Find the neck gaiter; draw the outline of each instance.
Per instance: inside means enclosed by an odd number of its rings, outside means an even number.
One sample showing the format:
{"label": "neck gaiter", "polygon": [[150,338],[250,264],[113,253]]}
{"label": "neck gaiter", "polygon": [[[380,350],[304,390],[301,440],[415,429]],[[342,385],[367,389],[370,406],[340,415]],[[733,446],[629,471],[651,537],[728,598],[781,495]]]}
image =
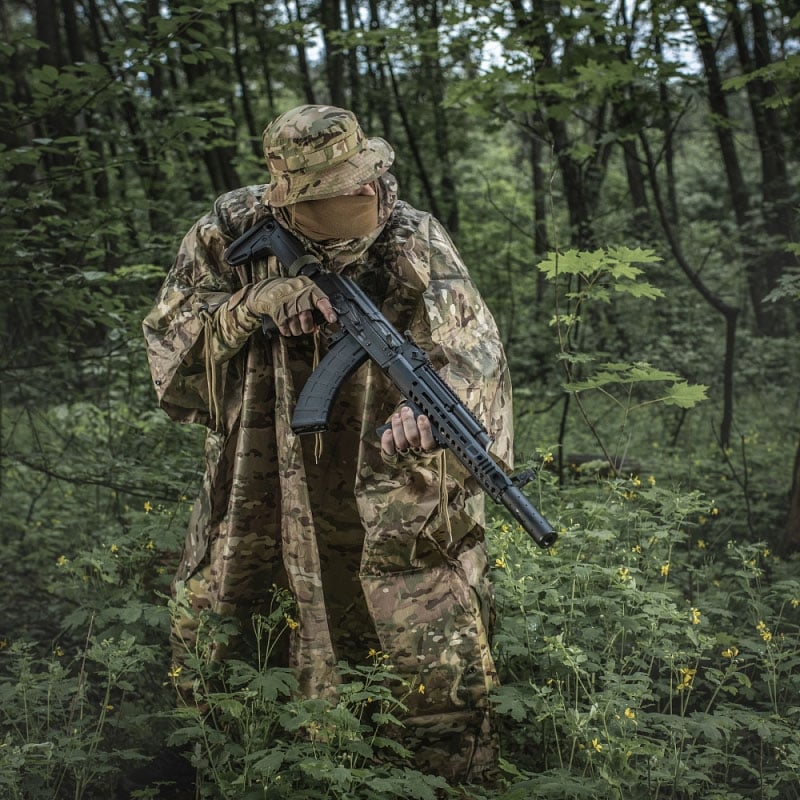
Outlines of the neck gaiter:
{"label": "neck gaiter", "polygon": [[313,241],[323,241],[333,239],[343,240],[360,238],[370,235],[378,226],[378,196],[354,195],[301,202],[292,205],[289,210],[290,223],[304,235]]}

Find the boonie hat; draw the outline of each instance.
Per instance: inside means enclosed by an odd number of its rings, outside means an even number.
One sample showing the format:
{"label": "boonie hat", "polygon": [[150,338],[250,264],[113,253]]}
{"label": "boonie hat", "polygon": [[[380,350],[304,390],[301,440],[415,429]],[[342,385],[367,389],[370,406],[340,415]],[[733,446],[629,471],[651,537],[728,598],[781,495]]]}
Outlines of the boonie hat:
{"label": "boonie hat", "polygon": [[394,150],[384,139],[366,137],[354,114],[348,110],[326,105],[303,105],[283,113],[267,126],[263,134],[263,146],[271,181],[263,197],[270,205],[278,207],[308,200],[324,199],[347,193],[385,173],[394,161]]}

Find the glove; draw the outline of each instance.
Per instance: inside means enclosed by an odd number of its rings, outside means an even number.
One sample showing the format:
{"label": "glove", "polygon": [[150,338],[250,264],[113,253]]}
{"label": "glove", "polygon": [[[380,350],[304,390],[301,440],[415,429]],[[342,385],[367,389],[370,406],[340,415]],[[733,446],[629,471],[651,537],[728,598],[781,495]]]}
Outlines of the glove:
{"label": "glove", "polygon": [[[213,314],[211,328],[210,352],[215,361],[223,361],[232,357],[244,344],[252,333],[260,327],[262,315],[269,315],[284,335],[301,332],[298,325],[296,331],[291,331],[287,322],[304,311],[313,311],[318,301],[326,297],[308,277],[299,276],[294,278],[278,278],[266,279],[251,286],[244,287],[219,306]],[[329,310],[325,316],[330,321],[335,321],[335,314]]]}
{"label": "glove", "polygon": [[319,301],[326,298],[325,294],[319,290],[312,280],[304,276],[299,276],[291,278],[268,279],[255,284],[248,293],[243,304],[250,313],[259,317],[264,314],[270,317],[279,329],[285,329],[289,320],[306,311],[314,311]]}

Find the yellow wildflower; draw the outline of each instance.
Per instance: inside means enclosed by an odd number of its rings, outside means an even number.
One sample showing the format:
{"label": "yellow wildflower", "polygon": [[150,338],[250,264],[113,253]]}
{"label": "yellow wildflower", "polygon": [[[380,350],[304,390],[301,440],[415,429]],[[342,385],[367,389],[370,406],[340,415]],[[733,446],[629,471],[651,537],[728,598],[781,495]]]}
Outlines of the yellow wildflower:
{"label": "yellow wildflower", "polygon": [[591,745],[596,752],[601,752],[603,748],[603,745],[599,742],[598,738],[593,738],[595,739],[592,739]]}
{"label": "yellow wildflower", "polygon": [[618,570],[618,576],[621,582],[626,582],[630,580],[630,573],[628,567],[620,567]]}
{"label": "yellow wildflower", "polygon": [[151,538],[145,545],[145,549],[149,550],[153,550],[155,547],[154,541]]}
{"label": "yellow wildflower", "polygon": [[667,562],[661,566],[660,573],[662,577],[667,577],[669,574],[670,568],[670,564]]}
{"label": "yellow wildflower", "polygon": [[507,565],[505,559],[501,557],[500,557],[495,560],[495,565],[497,568],[506,569]]}
{"label": "yellow wildflower", "polygon": [[56,562],[57,566],[60,567],[66,566],[69,562],[69,559],[63,555],[62,555],[60,556],[59,556]]}
{"label": "yellow wildflower", "polygon": [[638,554],[642,552],[641,546],[639,544],[635,545],[631,548],[632,553],[633,552]]}
{"label": "yellow wildflower", "polygon": [[171,668],[168,672],[168,677],[173,679],[177,679],[180,675],[182,671],[182,665],[173,664]]}
{"label": "yellow wildflower", "polygon": [[624,714],[625,717],[630,720],[635,720],[636,716],[636,713],[629,707],[625,709]]}
{"label": "yellow wildflower", "polygon": [[721,655],[726,658],[733,660],[739,653],[738,647],[732,646],[722,651]]}
{"label": "yellow wildflower", "polygon": [[697,542],[697,548],[702,550],[706,549],[706,543],[704,539],[698,539]]}
{"label": "yellow wildflower", "polygon": [[425,685],[421,682],[417,690],[420,695],[424,695],[425,693]]}
{"label": "yellow wildflower", "polygon": [[552,453],[553,452],[547,452],[543,457],[543,463],[546,464],[552,463],[554,461],[554,457]]}
{"label": "yellow wildflower", "polygon": [[764,642],[768,643],[773,639],[773,635],[769,629],[764,621],[759,621],[756,628]]}
{"label": "yellow wildflower", "polygon": [[684,689],[691,688],[692,681],[697,671],[696,669],[682,668],[680,669],[681,681],[678,687],[678,691],[683,691]]}
{"label": "yellow wildflower", "polygon": [[692,620],[692,624],[697,625],[700,623],[701,612],[696,608],[692,607],[691,610]]}
{"label": "yellow wildflower", "polygon": [[145,513],[150,513],[152,510],[152,505],[149,501],[145,501],[143,506],[144,508]]}
{"label": "yellow wildflower", "polygon": [[656,484],[656,478],[652,475],[651,474],[648,478],[648,482],[651,486],[655,486]]}
{"label": "yellow wildflower", "polygon": [[287,614],[285,615],[285,619],[287,627],[291,630],[295,630],[299,627],[299,623]]}
{"label": "yellow wildflower", "polygon": [[55,656],[60,658],[64,656],[64,652],[61,646],[57,645],[53,651]]}
{"label": "yellow wildflower", "polygon": [[791,600],[791,604],[794,608],[798,608],[800,605],[800,598],[794,598]]}
{"label": "yellow wildflower", "polygon": [[109,549],[110,549],[110,552],[115,554],[119,551],[119,547],[115,544],[112,544]]}

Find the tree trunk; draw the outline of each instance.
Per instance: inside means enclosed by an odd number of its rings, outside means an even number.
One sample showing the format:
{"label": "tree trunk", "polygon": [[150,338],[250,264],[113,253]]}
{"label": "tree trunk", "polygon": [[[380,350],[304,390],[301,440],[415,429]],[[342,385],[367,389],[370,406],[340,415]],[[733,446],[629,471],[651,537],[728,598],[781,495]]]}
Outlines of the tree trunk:
{"label": "tree trunk", "polygon": [[[236,153],[236,144],[212,144],[208,145],[201,143],[202,157],[207,169],[214,191],[220,194],[238,187],[241,183],[234,165],[234,160]],[[218,62],[199,61],[195,63],[184,62],[184,72],[190,95],[196,100],[206,100],[212,83],[217,81],[226,86],[230,84],[227,68],[223,68]],[[185,33],[186,41],[193,41],[189,32],[195,25],[198,29],[198,41],[202,41],[205,34],[201,19],[196,22],[187,22]],[[224,39],[219,45],[226,46]],[[171,0],[174,4],[178,0]]]}
{"label": "tree trunk", "polygon": [[320,16],[324,45],[324,63],[330,101],[333,106],[345,107],[347,103],[344,90],[344,72],[345,62],[341,45],[337,40],[342,32],[342,21],[340,0],[320,0]]}
{"label": "tree trunk", "polygon": [[[357,118],[361,119],[363,109],[362,105],[363,101],[361,83],[361,75],[359,69],[359,49],[355,46],[351,46],[348,50],[346,58],[348,81],[350,93],[349,106]],[[346,15],[348,31],[352,33],[357,30],[358,10],[358,3],[353,0],[346,0]]]}
{"label": "tree trunk", "polygon": [[[750,272],[750,286],[759,332],[775,335],[786,334],[790,331],[780,313],[782,304],[764,304],[763,299],[777,284],[786,264],[786,256],[781,244],[794,239],[795,213],[791,199],[792,191],[786,168],[786,155],[779,116],[768,102],[775,93],[774,87],[766,79],[756,78],[747,82],[747,94],[761,158],[762,213],[764,230],[770,239],[753,260]],[[745,74],[767,67],[772,63],[767,25],[763,7],[759,3],[751,6],[754,48],[751,56],[740,11],[735,0],[731,0],[729,15],[739,60]]]}
{"label": "tree trunk", "polygon": [[[302,38],[298,37],[295,42],[300,80],[302,89],[305,96],[306,103],[311,104],[316,104],[315,94],[308,63],[305,46],[305,42]],[[290,22],[294,21],[289,0],[285,0],[285,7],[288,18]],[[297,14],[296,21],[302,24],[304,21],[301,14],[299,3],[296,3]]]}
{"label": "tree trunk", "polygon": [[271,51],[267,35],[268,27],[267,23],[258,17],[258,7],[255,3],[250,6],[251,31],[255,37],[258,49],[262,71],[262,85],[267,98],[268,120],[263,120],[259,126],[262,130],[266,122],[277,116],[272,78],[271,65],[276,54]]}
{"label": "tree trunk", "polygon": [[57,6],[55,0],[36,0],[35,9],[36,38],[43,43],[44,47],[38,49],[37,54],[39,64],[52,66],[58,68],[64,65],[64,60],[58,23],[59,17]]}
{"label": "tree trunk", "polygon": [[684,253],[674,227],[670,221],[668,210],[663,198],[657,173],[656,164],[645,132],[641,132],[640,137],[645,155],[652,193],[659,220],[673,256],[676,262],[687,277],[690,283],[705,301],[725,319],[725,348],[723,364],[723,414],[720,426],[720,445],[724,450],[729,446],[733,421],[735,356],[736,333],[739,310],[725,302],[703,282],[699,274],[689,263]]}
{"label": "tree trunk", "polygon": [[442,219],[431,182],[423,161],[420,147],[414,130],[391,63],[391,56],[387,55],[386,61],[396,105],[407,139],[410,152],[424,193],[428,200],[429,210],[437,219]]}
{"label": "tree trunk", "polygon": [[783,540],[781,544],[781,550],[784,555],[800,550],[800,444],[798,444],[794,464],[792,484],[790,495],[790,508]]}
{"label": "tree trunk", "polygon": [[[580,249],[593,249],[596,245],[591,212],[591,206],[597,195],[597,185],[592,185],[586,180],[581,165],[571,155],[571,143],[566,123],[563,119],[547,115],[548,97],[542,93],[538,95],[539,107],[537,111],[538,128],[548,139],[552,145],[561,172],[563,191],[567,206],[570,226],[570,242]],[[510,0],[515,22],[532,50],[538,53],[543,68],[551,67],[554,45],[548,28],[541,19],[541,11],[534,13],[527,10],[521,0]],[[552,8],[548,13],[555,13],[558,9]]]}
{"label": "tree trunk", "polygon": [[[29,106],[31,99],[30,88],[28,84],[24,62],[16,45],[9,45],[9,52],[2,60],[8,80],[0,81],[0,102],[4,108],[23,109]],[[29,145],[35,134],[32,124],[15,120],[13,124],[0,124],[0,144],[7,150],[12,151],[24,145]],[[17,191],[24,192],[35,181],[36,167],[32,164],[15,164],[7,174],[8,180],[5,185],[12,196],[16,196]],[[4,42],[12,41],[12,26],[5,6],[0,5],[0,34]],[[29,213],[34,213],[32,208]]]}
{"label": "tree trunk", "polygon": [[685,7],[696,36],[697,44],[703,63],[706,77],[709,106],[714,116],[714,126],[722,157],[731,197],[732,206],[737,225],[742,230],[748,225],[749,195],[740,166],[735,146],[734,133],[735,127],[729,113],[727,102],[722,85],[722,80],[716,58],[716,51],[707,19],[696,2],[687,2]]}
{"label": "tree trunk", "polygon": [[630,233],[635,236],[646,237],[653,227],[642,164],[642,160],[639,155],[636,140],[630,136],[640,124],[632,110],[633,98],[628,98],[613,105],[614,122],[615,127],[622,135],[619,143],[623,153],[623,160],[633,214],[630,226]]}
{"label": "tree trunk", "polygon": [[571,155],[570,142],[566,124],[563,120],[549,117],[546,121],[555,153],[560,169],[564,194],[567,205],[571,233],[570,243],[581,250],[592,250],[597,246],[590,206],[590,192],[587,191],[581,166]]}
{"label": "tree trunk", "polygon": [[[145,198],[149,201],[160,201],[164,194],[167,179],[158,160],[152,154],[146,134],[142,129],[136,105],[129,97],[123,96],[121,103],[122,115],[130,133],[137,159],[137,172]],[[112,78],[119,79],[114,67],[107,54],[101,32],[101,15],[95,0],[88,0],[88,21],[94,50],[100,63]],[[170,223],[155,207],[155,203],[148,203],[147,210],[151,231],[161,231],[166,229]]]}
{"label": "tree trunk", "polygon": [[439,0],[431,0],[430,5],[425,9],[432,41],[423,59],[423,74],[430,92],[433,121],[434,150],[436,157],[436,167],[439,178],[439,207],[444,215],[442,221],[451,234],[455,235],[459,227],[459,213],[455,172],[452,165],[448,117],[444,107],[445,76],[440,57],[440,30],[441,20]]}
{"label": "tree trunk", "polygon": [[[36,37],[46,45],[37,51],[37,58],[39,66],[48,66],[60,70],[66,63],[59,22],[61,16],[56,0],[35,0]],[[54,152],[43,152],[42,157],[46,170],[58,171],[58,180],[52,181],[53,195],[66,202],[73,193],[70,174],[73,158],[70,153],[62,150]],[[60,110],[49,110],[33,124],[37,134],[40,138],[58,139],[76,134],[74,121]]]}
{"label": "tree trunk", "polygon": [[247,83],[240,38],[237,8],[237,4],[231,4],[230,9],[230,16],[231,20],[234,52],[233,59],[241,94],[242,108],[253,153],[256,157],[260,157],[262,151],[259,133],[251,103],[249,89]]}
{"label": "tree trunk", "polygon": [[[371,75],[368,109],[376,108],[380,120],[383,137],[391,143],[393,136],[393,131],[391,107],[386,101],[390,94],[389,80],[387,76],[388,55],[385,48],[385,40],[373,50],[368,50],[368,64]],[[382,25],[378,0],[370,0],[370,31],[376,31],[381,29]]]}
{"label": "tree trunk", "polygon": [[[534,253],[537,258],[543,258],[551,249],[547,229],[547,201],[549,189],[549,185],[542,165],[545,158],[545,153],[541,138],[532,134],[529,138],[529,148],[531,171],[533,206],[534,236]],[[542,282],[540,288],[544,287],[545,279],[543,273],[538,273]],[[528,126],[533,127],[530,115]]]}

